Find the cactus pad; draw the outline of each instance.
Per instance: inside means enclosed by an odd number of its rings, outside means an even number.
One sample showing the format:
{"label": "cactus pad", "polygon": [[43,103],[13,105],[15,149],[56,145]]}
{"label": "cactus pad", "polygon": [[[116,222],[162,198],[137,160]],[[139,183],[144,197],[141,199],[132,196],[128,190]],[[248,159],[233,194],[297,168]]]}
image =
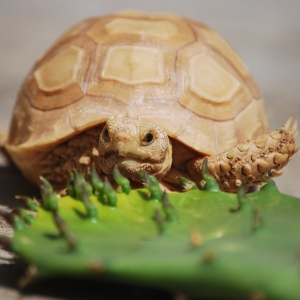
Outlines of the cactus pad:
{"label": "cactus pad", "polygon": [[[214,297],[222,299],[300,299],[300,199],[281,194],[273,182],[266,177],[267,184],[259,191],[246,195],[242,185],[237,195],[220,192],[211,178],[207,178],[209,184],[202,190],[193,188],[183,193],[162,193],[156,180],[143,173],[146,188],[131,191],[127,181],[122,178],[116,169],[114,173],[115,179],[125,192],[115,191],[107,180],[103,183],[92,170],[89,174],[90,184],[86,182],[80,174],[72,173],[69,177],[69,195],[61,198],[56,197],[49,183],[42,178],[42,204],[37,206],[27,199],[27,206],[37,211],[36,217],[21,209],[15,211],[8,218],[15,228],[15,235],[10,239],[2,239],[1,242],[31,265],[31,276],[46,278],[58,276],[94,278],[157,288],[194,297]],[[181,178],[184,186],[195,186]]]}

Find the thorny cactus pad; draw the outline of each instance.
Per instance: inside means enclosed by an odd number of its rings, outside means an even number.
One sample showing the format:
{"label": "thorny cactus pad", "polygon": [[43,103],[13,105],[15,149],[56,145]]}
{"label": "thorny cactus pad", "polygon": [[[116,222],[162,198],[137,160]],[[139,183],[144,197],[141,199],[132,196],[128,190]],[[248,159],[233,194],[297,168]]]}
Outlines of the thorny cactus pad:
{"label": "thorny cactus pad", "polygon": [[90,185],[78,174],[70,174],[69,183],[69,196],[58,199],[53,192],[51,186],[42,178],[43,204],[37,207],[27,197],[25,202],[29,209],[36,209],[38,217],[33,220],[25,210],[17,210],[7,217],[14,226],[16,231],[13,239],[1,239],[2,243],[31,265],[31,276],[46,278],[56,276],[83,277],[103,279],[137,285],[147,286],[185,294],[194,297],[213,297],[231,299],[300,299],[300,234],[300,199],[281,194],[266,173],[265,179],[266,184],[260,191],[246,195],[243,184],[237,195],[224,193],[217,189],[212,178],[205,175],[208,183],[203,190],[197,190],[192,183],[182,178],[180,179],[185,188],[190,187],[189,191],[182,193],[162,193],[154,179],[145,174],[141,174],[145,182],[146,189],[130,190],[127,182],[116,169],[114,175],[124,192],[116,192],[108,181],[102,182],[93,169],[89,173]]}

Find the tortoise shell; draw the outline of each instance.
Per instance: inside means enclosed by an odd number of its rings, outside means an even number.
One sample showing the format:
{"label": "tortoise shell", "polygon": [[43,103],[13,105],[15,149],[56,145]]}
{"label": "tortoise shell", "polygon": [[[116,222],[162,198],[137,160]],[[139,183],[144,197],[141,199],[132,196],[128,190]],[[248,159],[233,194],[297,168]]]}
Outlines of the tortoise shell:
{"label": "tortoise shell", "polygon": [[86,20],[73,27],[58,40],[37,62],[23,83],[12,119],[7,149],[14,160],[28,177],[28,173],[35,171],[30,159],[40,152],[51,151],[61,143],[112,118],[131,118],[154,122],[165,130],[169,136],[200,153],[207,155],[216,154],[243,141],[257,137],[268,130],[263,100],[257,86],[243,61],[221,36],[205,25],[173,14],[148,14],[130,11],[122,12]]}

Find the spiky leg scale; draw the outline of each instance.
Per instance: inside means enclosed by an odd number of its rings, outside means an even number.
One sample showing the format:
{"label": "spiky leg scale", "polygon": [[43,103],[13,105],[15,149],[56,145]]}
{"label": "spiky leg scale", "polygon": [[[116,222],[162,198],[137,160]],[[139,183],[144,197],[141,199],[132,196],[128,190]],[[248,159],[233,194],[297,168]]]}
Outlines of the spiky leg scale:
{"label": "spiky leg scale", "polygon": [[[208,158],[208,168],[210,173],[216,178],[221,190],[228,192],[236,192],[244,181],[247,189],[262,184],[264,174],[270,167],[270,176],[273,177],[283,174],[279,171],[291,160],[291,158],[298,150],[295,144],[295,140],[298,134],[296,121],[291,128],[289,120],[283,127],[272,132],[263,135],[253,140],[240,144],[221,153]],[[189,163],[190,172],[193,178],[199,182],[202,180],[202,171],[203,158]]]}

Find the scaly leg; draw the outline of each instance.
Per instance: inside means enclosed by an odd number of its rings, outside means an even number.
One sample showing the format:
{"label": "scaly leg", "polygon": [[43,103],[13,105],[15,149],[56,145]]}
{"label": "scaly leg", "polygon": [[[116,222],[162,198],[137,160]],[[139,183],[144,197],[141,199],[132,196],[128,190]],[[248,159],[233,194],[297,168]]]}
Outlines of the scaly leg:
{"label": "scaly leg", "polygon": [[[290,127],[292,119],[290,118],[283,127],[252,140],[231,148],[221,153],[208,158],[208,168],[211,175],[215,177],[222,191],[235,193],[244,181],[247,189],[254,186],[261,185],[263,181],[263,175],[270,166],[271,169],[270,176],[275,177],[283,174],[279,170],[287,164],[291,159],[292,155],[296,153],[299,149],[295,144],[295,140],[298,134],[297,121]],[[188,164],[188,169],[193,179],[200,184],[202,177],[201,173],[203,158],[191,160]]]}

